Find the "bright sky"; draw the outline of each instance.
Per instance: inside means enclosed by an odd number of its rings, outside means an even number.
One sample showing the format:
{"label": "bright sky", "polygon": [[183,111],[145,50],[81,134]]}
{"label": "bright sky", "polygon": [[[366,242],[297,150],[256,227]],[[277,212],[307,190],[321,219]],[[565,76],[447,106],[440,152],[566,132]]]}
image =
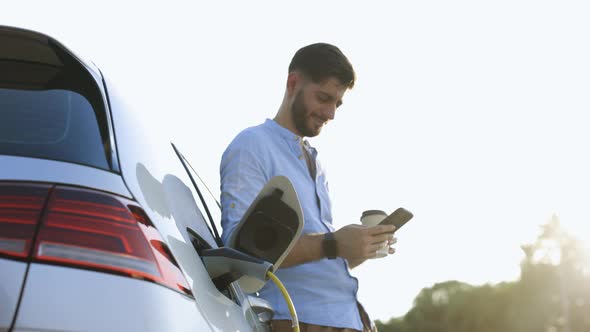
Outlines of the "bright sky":
{"label": "bright sky", "polygon": [[517,279],[521,256],[519,245],[535,238],[541,225],[557,213],[564,227],[590,243],[590,170],[588,116],[590,101],[590,4],[585,1],[350,1],[235,1],[167,1],[158,6],[151,2],[11,1],[1,5],[0,24],[18,26],[50,34],[79,54],[94,61],[132,103],[143,108],[156,136],[171,130],[174,140],[215,192],[219,192],[218,164],[225,146],[242,129],[274,116],[282,99],[288,63],[298,47],[320,41],[336,44],[349,57],[359,77],[355,88],[347,94],[335,120],[326,127],[319,138],[311,139],[329,173],[336,227],[358,222],[362,210],[381,209],[390,212],[403,205],[416,216],[399,234],[396,255],[369,262],[353,271],[360,281],[359,297],[373,317],[383,320],[406,313],[420,289],[451,278],[475,284]]}

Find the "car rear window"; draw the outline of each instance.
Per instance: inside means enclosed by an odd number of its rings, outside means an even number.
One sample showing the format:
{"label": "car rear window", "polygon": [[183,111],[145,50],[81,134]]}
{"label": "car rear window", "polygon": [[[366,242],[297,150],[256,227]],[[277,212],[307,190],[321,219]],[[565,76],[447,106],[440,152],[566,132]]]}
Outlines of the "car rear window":
{"label": "car rear window", "polygon": [[77,92],[60,89],[36,90],[24,90],[0,88],[0,154],[24,156],[58,160],[83,164],[105,169],[109,168],[106,151],[95,111],[89,101],[83,96]]}
{"label": "car rear window", "polygon": [[0,27],[0,95],[0,155],[10,155],[49,159],[86,165],[107,170],[115,170],[113,166],[107,110],[102,92],[101,78],[60,44],[49,38],[36,33],[4,27]]}

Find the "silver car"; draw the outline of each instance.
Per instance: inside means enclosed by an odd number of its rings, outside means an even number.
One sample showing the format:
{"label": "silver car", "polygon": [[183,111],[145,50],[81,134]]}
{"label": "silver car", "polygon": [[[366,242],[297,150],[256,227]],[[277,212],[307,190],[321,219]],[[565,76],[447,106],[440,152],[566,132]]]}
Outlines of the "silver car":
{"label": "silver car", "polygon": [[198,253],[221,245],[216,225],[219,221],[219,206],[181,152],[174,144],[160,139],[141,123],[141,111],[129,108],[96,66],[79,58],[56,40],[40,33],[16,28],[0,26],[0,331],[266,331],[273,310],[264,301],[246,295],[234,279],[212,278]]}

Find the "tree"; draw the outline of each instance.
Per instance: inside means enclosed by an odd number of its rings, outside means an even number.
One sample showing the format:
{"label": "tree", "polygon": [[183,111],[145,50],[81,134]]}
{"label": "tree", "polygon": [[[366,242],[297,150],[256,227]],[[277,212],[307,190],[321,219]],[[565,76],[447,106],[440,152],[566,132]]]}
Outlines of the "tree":
{"label": "tree", "polygon": [[529,302],[527,308],[523,309],[523,313],[537,318],[538,322],[543,321],[543,325],[531,326],[531,332],[535,328],[553,331],[573,332],[582,331],[590,331],[590,321],[586,314],[590,309],[590,263],[587,250],[580,241],[565,231],[561,226],[558,217],[554,215],[549,222],[541,227],[541,233],[534,243],[521,246],[526,256],[521,265],[521,276],[519,286],[519,290]]}
{"label": "tree", "polygon": [[457,281],[449,281],[438,283],[432,287],[423,289],[415,299],[412,309],[402,317],[394,318],[384,323],[377,320],[376,324],[380,332],[460,332],[464,331],[491,332],[501,331],[528,332],[590,332],[590,263],[588,252],[577,239],[563,230],[557,217],[553,216],[549,222],[541,226],[541,233],[534,242],[521,247],[525,255],[521,265],[521,276],[517,282],[506,282],[495,285],[474,286]]}

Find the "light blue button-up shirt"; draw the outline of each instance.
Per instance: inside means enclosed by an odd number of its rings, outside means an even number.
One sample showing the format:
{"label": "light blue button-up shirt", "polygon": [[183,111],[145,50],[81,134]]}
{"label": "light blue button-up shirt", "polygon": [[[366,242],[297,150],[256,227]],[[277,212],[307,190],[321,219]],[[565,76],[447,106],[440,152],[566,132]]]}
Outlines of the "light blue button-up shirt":
{"label": "light blue button-up shirt", "polygon": [[[223,155],[220,167],[223,241],[226,242],[248,208],[264,185],[275,176],[286,176],[292,183],[297,193],[303,212],[305,222],[302,234],[333,232],[331,206],[326,175],[317,158],[317,151],[306,143],[302,145],[301,138],[272,120],[267,119],[263,124],[245,129],[230,144]],[[324,259],[287,268],[279,268],[276,274],[286,287],[294,303],[300,321],[305,323],[362,330],[362,325],[356,302],[358,280],[350,275],[346,261],[340,257],[332,260]],[[269,301],[275,310],[274,319],[291,319],[288,307],[278,288],[270,281],[260,290],[260,296]],[[301,146],[307,148],[316,166],[315,179],[311,178]]]}

